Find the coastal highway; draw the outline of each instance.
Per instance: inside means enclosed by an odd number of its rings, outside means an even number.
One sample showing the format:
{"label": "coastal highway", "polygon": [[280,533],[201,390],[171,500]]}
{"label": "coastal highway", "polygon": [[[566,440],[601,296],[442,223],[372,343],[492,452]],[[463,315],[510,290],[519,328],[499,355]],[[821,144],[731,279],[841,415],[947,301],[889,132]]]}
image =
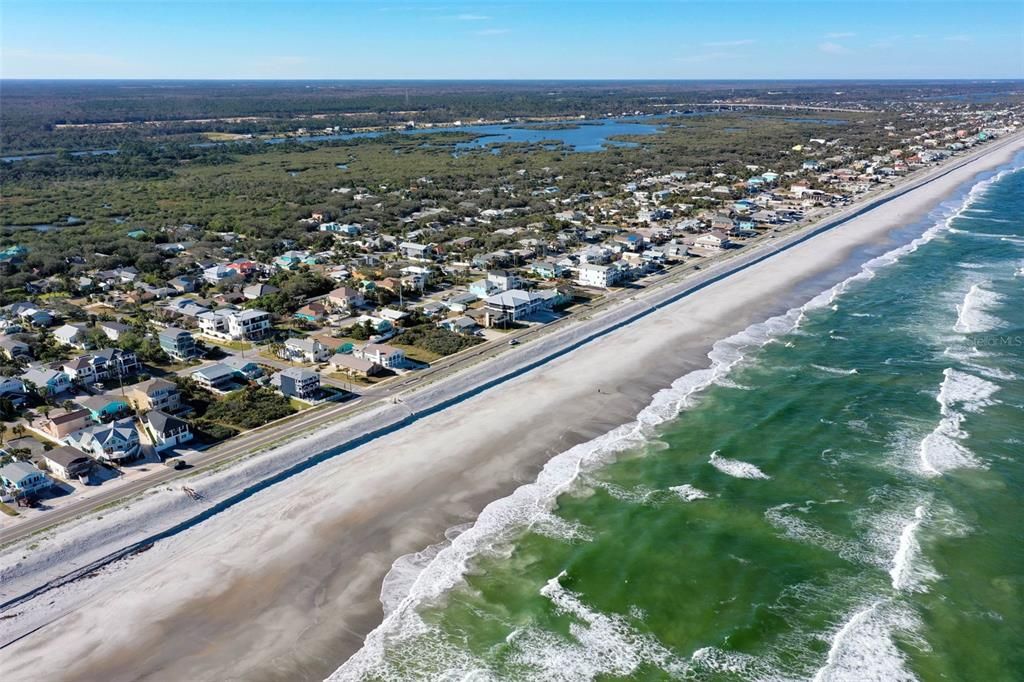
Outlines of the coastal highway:
{"label": "coastal highway", "polygon": [[[542,335],[549,336],[586,319],[597,324],[591,338],[618,328],[617,323],[609,323],[603,328],[595,317],[626,302],[639,301],[664,293],[673,300],[751,266],[782,250],[799,243],[948,173],[983,155],[1003,147],[1020,144],[1023,132],[990,143],[978,150],[954,157],[938,167],[917,171],[895,187],[873,193],[815,223],[792,227],[787,233],[761,237],[746,247],[707,259],[699,270],[692,266],[681,266],[648,278],[640,285],[615,291],[592,304],[583,305],[573,314],[548,323],[510,332],[502,339],[485,343],[439,361],[427,368],[366,389],[359,398],[345,403],[322,406],[272,423],[245,433],[229,441],[190,457],[191,468],[181,471],[161,467],[149,475],[52,510],[30,512],[0,532],[0,545],[6,545],[51,527],[139,494],[152,487],[223,466],[234,459],[276,445],[380,404],[402,400],[401,395],[439,382],[467,368],[489,360],[505,352],[530,353],[528,342]],[[514,339],[521,344],[511,348],[507,342]]]}

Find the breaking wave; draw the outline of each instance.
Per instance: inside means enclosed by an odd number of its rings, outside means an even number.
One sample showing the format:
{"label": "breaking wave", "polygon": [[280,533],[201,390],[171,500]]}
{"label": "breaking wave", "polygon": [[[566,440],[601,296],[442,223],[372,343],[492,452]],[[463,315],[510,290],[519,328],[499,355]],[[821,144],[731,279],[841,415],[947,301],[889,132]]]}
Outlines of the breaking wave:
{"label": "breaking wave", "polygon": [[961,442],[969,435],[960,428],[968,412],[978,412],[993,402],[991,397],[1000,389],[997,385],[968,373],[947,367],[937,398],[940,408],[940,421],[933,431],[922,440],[919,447],[920,464],[924,475],[935,476],[956,468],[982,467],[981,463]]}
{"label": "breaking wave", "polygon": [[974,284],[966,294],[961,304],[957,306],[958,316],[953,328],[957,332],[967,334],[990,331],[998,327],[1004,322],[989,312],[991,308],[999,304],[1002,298],[999,294],[990,290],[983,288],[981,284]]}
{"label": "breaking wave", "polygon": [[726,474],[737,478],[754,479],[770,479],[770,476],[766,474],[756,466],[747,462],[722,457],[717,452],[710,454],[709,461],[716,469]]}

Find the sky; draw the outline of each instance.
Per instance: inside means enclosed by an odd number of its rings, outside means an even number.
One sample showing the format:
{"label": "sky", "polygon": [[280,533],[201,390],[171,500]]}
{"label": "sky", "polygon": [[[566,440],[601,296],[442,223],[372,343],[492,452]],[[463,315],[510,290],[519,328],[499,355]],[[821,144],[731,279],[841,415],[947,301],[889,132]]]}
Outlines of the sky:
{"label": "sky", "polygon": [[902,0],[704,1],[478,0],[474,2],[428,0],[303,2],[296,0],[237,0],[103,1],[0,0],[0,78],[333,79],[701,79],[849,78],[1024,78],[1024,3],[1020,0]]}

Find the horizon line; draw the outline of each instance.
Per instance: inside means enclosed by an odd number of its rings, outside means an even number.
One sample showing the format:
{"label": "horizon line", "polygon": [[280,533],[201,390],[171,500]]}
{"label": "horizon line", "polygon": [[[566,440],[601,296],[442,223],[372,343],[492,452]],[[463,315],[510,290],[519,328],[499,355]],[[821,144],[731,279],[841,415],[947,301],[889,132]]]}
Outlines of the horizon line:
{"label": "horizon line", "polygon": [[168,77],[44,76],[0,76],[0,82],[10,81],[33,82],[273,82],[336,82],[359,83],[395,82],[502,83],[626,82],[653,83],[736,82],[740,83],[787,82],[968,82],[976,81],[1015,82],[1024,83],[1024,77],[993,76],[945,77],[900,76],[792,77],[759,77],[755,78],[703,77],[564,77],[546,78],[524,77],[520,78],[482,77],[271,77],[236,76],[200,77]]}

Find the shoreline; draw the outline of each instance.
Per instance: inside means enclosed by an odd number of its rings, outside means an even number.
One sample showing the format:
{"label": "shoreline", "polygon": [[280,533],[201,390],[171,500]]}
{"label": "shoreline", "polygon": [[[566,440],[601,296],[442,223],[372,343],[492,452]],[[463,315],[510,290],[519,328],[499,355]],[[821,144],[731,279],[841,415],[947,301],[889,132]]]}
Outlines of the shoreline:
{"label": "shoreline", "polygon": [[[196,679],[323,679],[362,644],[362,637],[381,620],[377,586],[396,558],[437,542],[447,528],[473,520],[484,505],[531,481],[550,457],[632,420],[654,393],[690,371],[707,367],[706,352],[713,342],[791,307],[803,283],[836,270],[865,243],[891,242],[887,235],[919,217],[979,173],[1007,161],[1022,141],[1018,138],[854,218],[730,276],[710,284],[543,365],[297,475],[122,564],[110,567],[87,584],[71,584],[50,596],[73,604],[49,625],[4,649],[10,671],[51,670],[53,679],[138,678],[156,675]],[[10,633],[15,624],[7,622],[0,631]],[[59,637],[60,652],[47,642]]]}

